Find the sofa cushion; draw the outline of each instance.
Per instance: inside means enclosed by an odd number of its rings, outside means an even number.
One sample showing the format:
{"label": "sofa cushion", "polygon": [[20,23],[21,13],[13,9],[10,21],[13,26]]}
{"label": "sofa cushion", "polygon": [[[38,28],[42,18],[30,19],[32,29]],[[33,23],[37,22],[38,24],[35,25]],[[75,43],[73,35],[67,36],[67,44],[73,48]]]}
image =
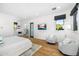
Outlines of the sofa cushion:
{"label": "sofa cushion", "polygon": [[65,44],[63,45],[69,44],[73,41],[69,38],[65,38],[65,41],[64,39],[62,43]]}

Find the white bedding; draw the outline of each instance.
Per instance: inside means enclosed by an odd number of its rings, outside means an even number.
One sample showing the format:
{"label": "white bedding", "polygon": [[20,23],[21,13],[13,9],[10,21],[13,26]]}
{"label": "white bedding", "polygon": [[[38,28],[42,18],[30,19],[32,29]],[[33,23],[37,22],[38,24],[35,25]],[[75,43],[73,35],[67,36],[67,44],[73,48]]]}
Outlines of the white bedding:
{"label": "white bedding", "polygon": [[0,45],[0,56],[17,56],[21,54],[25,51],[31,48],[32,46],[32,42],[28,39],[20,37],[14,36],[10,37],[8,37],[3,40],[4,44]]}

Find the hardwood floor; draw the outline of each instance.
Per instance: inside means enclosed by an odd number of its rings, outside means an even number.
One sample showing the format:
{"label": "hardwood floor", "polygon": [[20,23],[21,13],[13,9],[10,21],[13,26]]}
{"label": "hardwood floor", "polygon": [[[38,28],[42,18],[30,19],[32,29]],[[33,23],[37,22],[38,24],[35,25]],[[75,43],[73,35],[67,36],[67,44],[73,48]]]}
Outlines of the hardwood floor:
{"label": "hardwood floor", "polygon": [[34,39],[30,38],[33,43],[43,46],[32,56],[63,56],[63,54],[58,51],[58,45],[57,44],[53,45],[49,44],[45,41],[40,39],[32,38]]}
{"label": "hardwood floor", "polygon": [[54,44],[49,44],[44,40],[39,39],[35,38],[31,38],[24,36],[22,37],[29,38],[32,42],[33,43],[43,46],[34,54],[32,55],[35,56],[65,56],[61,53],[60,52],[58,49],[58,45],[57,44],[53,45]]}

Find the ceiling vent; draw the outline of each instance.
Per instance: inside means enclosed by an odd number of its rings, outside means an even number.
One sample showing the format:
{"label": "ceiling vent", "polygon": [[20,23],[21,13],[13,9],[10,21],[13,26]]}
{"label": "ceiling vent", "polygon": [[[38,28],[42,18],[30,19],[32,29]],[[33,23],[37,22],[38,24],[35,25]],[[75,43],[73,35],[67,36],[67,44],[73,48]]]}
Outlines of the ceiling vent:
{"label": "ceiling vent", "polygon": [[56,10],[56,7],[55,7],[53,8],[52,9],[52,10]]}

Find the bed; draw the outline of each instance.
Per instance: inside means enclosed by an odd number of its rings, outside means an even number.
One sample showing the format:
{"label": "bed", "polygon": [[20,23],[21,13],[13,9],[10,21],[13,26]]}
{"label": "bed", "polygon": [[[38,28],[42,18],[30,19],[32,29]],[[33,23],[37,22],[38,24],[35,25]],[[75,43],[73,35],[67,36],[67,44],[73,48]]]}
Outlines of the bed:
{"label": "bed", "polygon": [[28,39],[21,37],[16,36],[12,36],[10,37],[4,38],[3,40],[3,44],[0,45],[0,56],[19,56],[20,55],[25,51],[31,48],[32,46],[32,42]]}

